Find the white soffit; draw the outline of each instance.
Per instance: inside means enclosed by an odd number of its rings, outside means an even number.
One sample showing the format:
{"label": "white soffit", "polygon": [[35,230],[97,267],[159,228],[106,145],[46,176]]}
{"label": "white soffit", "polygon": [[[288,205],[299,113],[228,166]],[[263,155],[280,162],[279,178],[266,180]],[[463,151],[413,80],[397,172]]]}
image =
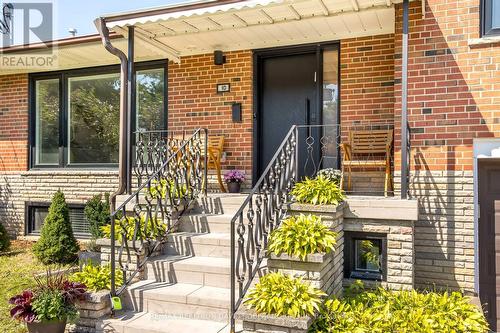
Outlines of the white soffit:
{"label": "white soffit", "polygon": [[108,28],[126,36],[128,26],[136,26],[135,34],[137,42],[150,43],[153,49],[159,52],[163,49],[167,57],[175,61],[179,60],[181,56],[208,53],[216,49],[227,51],[272,47],[338,40],[348,38],[394,33],[395,29],[395,11],[393,5],[401,0],[251,0],[234,3],[146,16],[136,13],[136,17],[121,20],[111,17],[107,24]]}

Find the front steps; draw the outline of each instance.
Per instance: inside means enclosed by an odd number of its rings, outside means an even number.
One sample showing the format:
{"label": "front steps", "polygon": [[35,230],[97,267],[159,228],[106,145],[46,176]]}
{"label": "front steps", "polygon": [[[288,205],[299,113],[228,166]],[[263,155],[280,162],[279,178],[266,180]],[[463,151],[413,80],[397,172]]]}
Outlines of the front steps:
{"label": "front steps", "polygon": [[116,317],[104,321],[104,332],[131,333],[154,333],[158,332],[209,333],[229,332],[230,303],[230,222],[247,195],[211,194],[205,198],[201,198],[195,208],[181,218],[178,231],[169,236],[161,255],[150,259],[145,268],[145,279],[128,287],[121,296],[125,311],[117,312]]}

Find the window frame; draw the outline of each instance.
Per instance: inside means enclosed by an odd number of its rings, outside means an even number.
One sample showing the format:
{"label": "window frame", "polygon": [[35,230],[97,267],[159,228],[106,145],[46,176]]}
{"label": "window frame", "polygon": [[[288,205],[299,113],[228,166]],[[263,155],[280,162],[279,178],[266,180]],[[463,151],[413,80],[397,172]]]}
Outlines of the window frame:
{"label": "window frame", "polygon": [[[119,163],[69,163],[68,148],[68,131],[69,101],[68,80],[69,78],[108,74],[120,74],[120,65],[109,65],[103,66],[74,69],[40,73],[33,73],[29,74],[28,123],[28,139],[29,143],[28,156],[28,164],[30,169],[116,169]],[[40,80],[48,80],[51,79],[59,79],[59,103],[60,107],[59,114],[59,160],[58,165],[36,164],[36,82]],[[134,72],[153,69],[163,69],[164,75],[164,85],[163,89],[164,107],[162,118],[166,124],[168,120],[168,59],[162,59],[145,62],[139,62],[134,64]],[[135,101],[131,101],[132,109],[132,131],[129,135],[133,136],[135,125],[136,112]]]}
{"label": "window frame", "polygon": [[480,33],[481,37],[485,37],[500,36],[500,28],[492,28],[492,17],[487,15],[489,14],[493,15],[492,8],[492,4],[493,0],[480,0]]}
{"label": "window frame", "polygon": [[[382,250],[381,277],[380,281],[387,281],[387,234],[366,232],[345,231],[344,234],[345,243],[344,248],[344,263],[345,267],[344,272],[344,277],[349,279],[353,271],[364,272],[366,270],[358,270],[355,268],[356,258],[355,240],[376,240],[381,242]],[[368,279],[358,278],[362,280],[374,281],[378,281],[378,279]]]}
{"label": "window frame", "polygon": [[[42,232],[35,232],[31,230],[32,218],[34,213],[34,209],[40,208],[45,209],[49,209],[51,202],[31,201],[25,201],[25,236],[40,236]],[[85,204],[73,203],[67,203],[69,209],[71,210],[78,209],[83,211],[85,207]],[[91,233],[86,234],[80,233],[74,233],[75,237],[79,239],[86,239],[91,238]]]}

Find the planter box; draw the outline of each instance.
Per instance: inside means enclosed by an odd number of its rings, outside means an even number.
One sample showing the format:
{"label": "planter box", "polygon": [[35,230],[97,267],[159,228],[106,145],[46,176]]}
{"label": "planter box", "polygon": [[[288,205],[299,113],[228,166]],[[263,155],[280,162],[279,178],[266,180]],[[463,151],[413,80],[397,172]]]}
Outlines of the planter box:
{"label": "planter box", "polygon": [[322,253],[309,255],[303,260],[297,257],[284,254],[277,256],[271,253],[267,262],[268,269],[271,271],[278,271],[296,277],[302,277],[304,281],[308,282],[313,286],[322,290],[329,295],[334,294],[340,296],[342,291],[343,268],[342,267],[343,260],[341,251],[335,251],[328,254]]}
{"label": "planter box", "polygon": [[101,261],[101,252],[87,251],[80,251],[78,255],[80,268],[85,264],[89,263],[89,262],[96,266],[100,265]]}
{"label": "planter box", "polygon": [[80,313],[80,316],[76,324],[69,326],[69,332],[80,333],[98,333],[103,331],[103,320],[108,318],[112,311],[109,291],[105,290],[97,292],[89,293],[86,300],[78,302],[76,305]]}
{"label": "planter box", "polygon": [[293,203],[288,205],[288,213],[291,215],[307,214],[311,214],[316,215],[322,218],[323,223],[329,227],[333,230],[337,232],[343,228],[336,230],[340,224],[340,227],[343,224],[344,210],[346,206],[346,202],[342,202],[337,205],[317,205],[297,203]]}
{"label": "planter box", "polygon": [[308,316],[296,318],[287,316],[281,316],[262,314],[258,314],[254,311],[246,308],[243,304],[236,314],[236,319],[243,321],[243,331],[246,332],[273,333],[307,333],[309,328],[313,322],[314,318]]}

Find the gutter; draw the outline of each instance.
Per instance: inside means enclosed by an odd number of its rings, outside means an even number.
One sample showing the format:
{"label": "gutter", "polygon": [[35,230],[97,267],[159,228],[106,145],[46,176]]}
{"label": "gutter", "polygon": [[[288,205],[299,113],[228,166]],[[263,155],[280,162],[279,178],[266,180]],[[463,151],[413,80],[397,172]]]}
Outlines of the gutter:
{"label": "gutter", "polygon": [[106,25],[106,21],[101,17],[93,21],[101,37],[102,43],[107,51],[119,58],[120,62],[120,79],[121,83],[120,88],[120,103],[119,148],[119,184],[117,189],[110,197],[111,213],[115,212],[116,204],[116,196],[123,194],[126,190],[128,181],[126,172],[127,164],[127,148],[126,144],[128,135],[127,128],[128,88],[128,59],[124,52],[112,45],[110,39],[110,33]]}

